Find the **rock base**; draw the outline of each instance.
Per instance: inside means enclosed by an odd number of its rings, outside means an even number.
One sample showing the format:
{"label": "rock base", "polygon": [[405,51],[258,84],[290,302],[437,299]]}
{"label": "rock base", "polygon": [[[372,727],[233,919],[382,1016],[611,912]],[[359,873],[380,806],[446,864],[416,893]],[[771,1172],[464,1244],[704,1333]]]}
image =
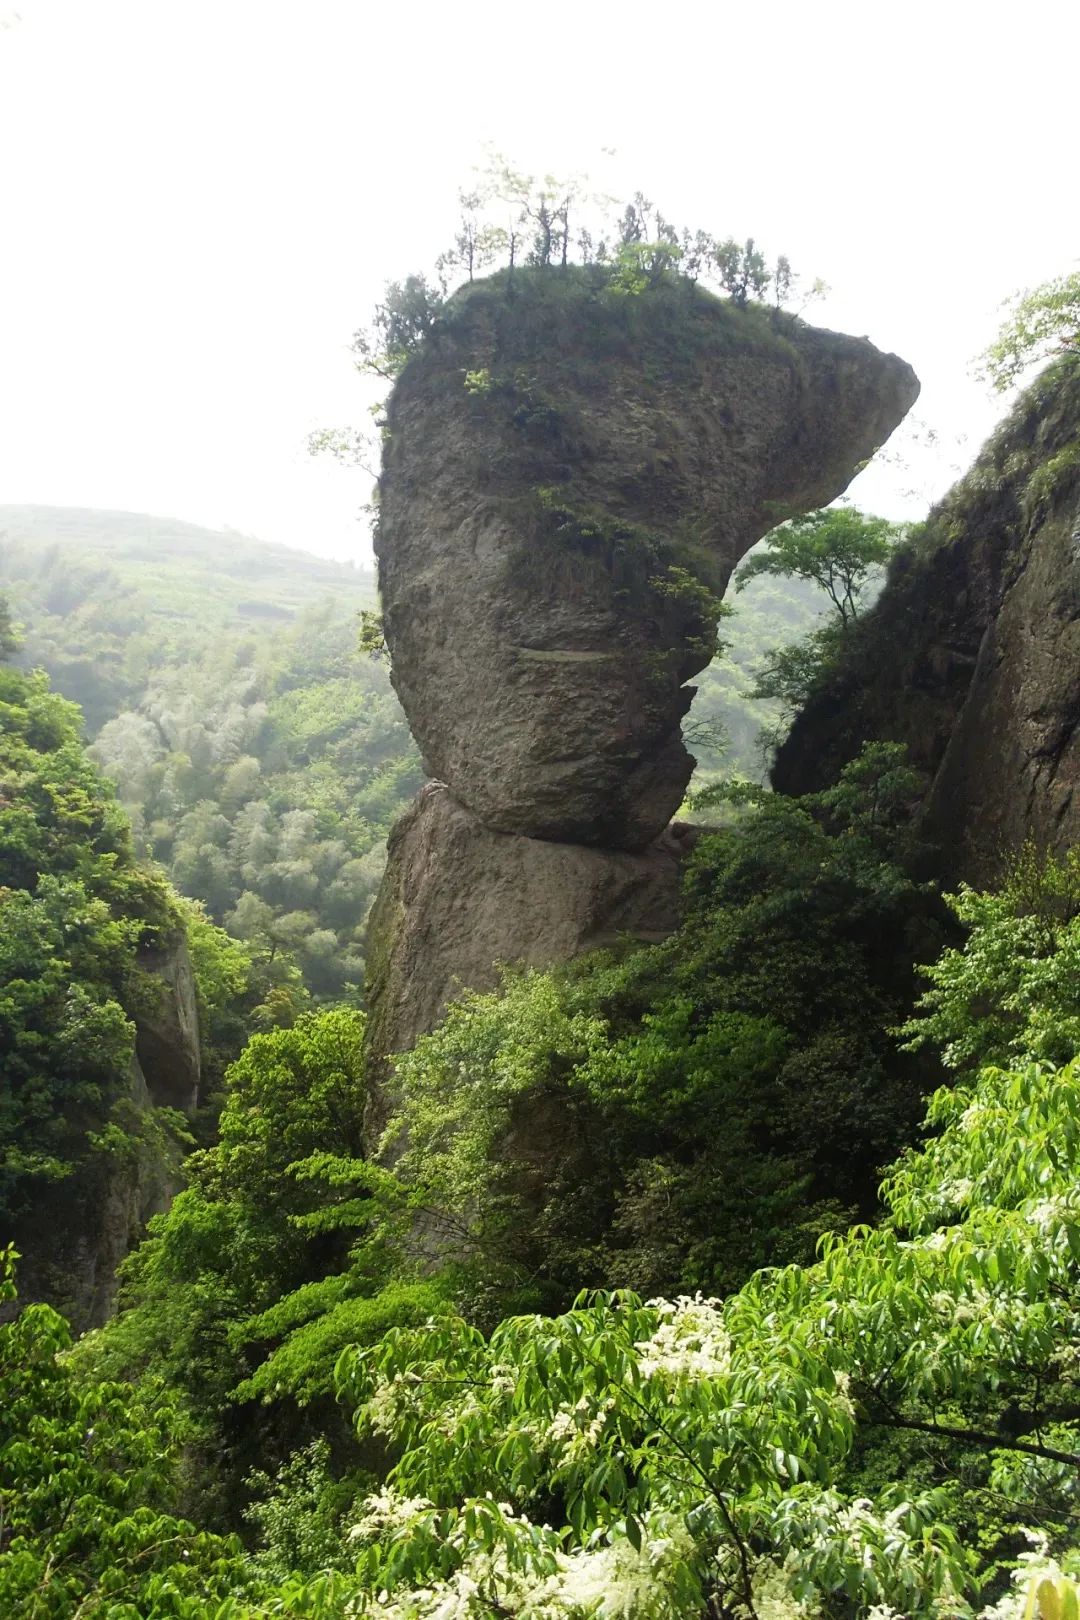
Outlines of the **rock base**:
{"label": "rock base", "polygon": [[490,831],[441,784],[429,783],[391,833],[387,868],[369,925],[368,966],[370,1095],[366,1132],[372,1147],[389,1115],[389,1059],[434,1028],[447,1004],[465,990],[487,990],[497,984],[499,963],[545,968],[628,938],[641,943],[659,942],[678,924],[681,860],[693,843],[694,829],[675,823],[644,852],[607,851]]}

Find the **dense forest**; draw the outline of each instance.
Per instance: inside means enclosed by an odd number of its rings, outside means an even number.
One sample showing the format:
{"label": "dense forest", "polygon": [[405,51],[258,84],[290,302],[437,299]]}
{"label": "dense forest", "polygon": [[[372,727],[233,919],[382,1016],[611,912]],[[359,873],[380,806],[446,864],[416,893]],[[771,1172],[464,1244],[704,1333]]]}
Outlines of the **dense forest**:
{"label": "dense forest", "polygon": [[[125,513],[0,508],[0,1614],[27,1620],[499,1620],[1066,1620],[1078,1612],[1080,1436],[1080,855],[1067,839],[1001,849],[994,883],[949,882],[924,817],[929,771],[893,736],[864,733],[815,792],[771,792],[767,764],[791,720],[874,645],[876,593],[1012,524],[1031,557],[1075,524],[1080,420],[1064,450],[1038,424],[1074,408],[1080,289],[1045,292],[1042,326],[1000,341],[996,364],[1053,361],[1006,424],[1050,470],[1013,497],[1007,455],[969,483],[964,514],[908,531],[847,504],[806,511],[820,480],[798,464],[783,502],[761,493],[735,549],[731,491],[777,461],[761,422],[797,461],[840,374],[867,399],[817,452],[837,489],[893,427],[918,391],[909,367],[865,342],[811,329],[785,306],[797,278],[748,242],[675,228],[638,195],[606,238],[580,228],[578,192],[504,171],[484,197],[464,197],[461,231],[437,274],[392,287],[357,355],[393,383],[381,491],[413,492],[407,442],[429,449],[428,412],[506,455],[458,454],[487,543],[507,514],[550,545],[527,578],[563,642],[514,644],[523,692],[539,705],[636,646],[651,647],[645,705],[701,670],[684,734],[698,761],[677,821],[652,841],[559,843],[569,873],[594,872],[599,917],[614,873],[678,884],[679,921],[465,977],[406,1049],[380,1047],[377,1015],[404,903],[374,901],[398,817],[438,802],[393,691],[371,575],[237,536]],[[600,331],[611,367],[583,392],[633,437],[622,358],[643,412],[670,379],[636,359],[674,354],[685,388],[731,386],[717,535],[673,517],[675,538],[575,499],[599,477],[585,427],[536,381],[457,364],[490,317],[509,344],[561,319]],[[662,512],[710,482],[681,466],[676,400],[664,450],[616,481],[616,494]],[[468,839],[512,844],[539,910],[555,897],[527,880],[559,840],[488,826],[468,807]],[[617,650],[579,645],[571,614],[598,576],[616,609]],[[422,877],[441,880],[464,935],[476,896],[454,890],[454,850],[424,847]],[[408,645],[385,603],[383,626],[403,695]],[[954,685],[977,660],[933,649]],[[429,918],[413,915],[414,971],[421,972]],[[611,757],[635,771],[628,721]],[[657,701],[656,777],[670,762]],[[514,215],[509,234],[483,213],[493,201]]]}
{"label": "dense forest", "polygon": [[56,688],[83,708],[93,758],[117,785],[139,848],[164,866],[180,892],[201,902],[296,1003],[356,994],[362,972],[359,930],[381,871],[381,851],[389,825],[422,781],[416,752],[390,688],[385,666],[357,653],[357,615],[375,600],[370,574],[239,537],[128,515],[9,508],[0,514],[0,581],[24,630],[20,664],[45,669]]}
{"label": "dense forest", "polygon": [[[906,1613],[964,1612],[1026,1581],[1025,1533],[1065,1548],[1074,1519],[1077,1085],[1069,1056],[1079,1015],[1073,967],[1080,907],[1077,867],[1025,858],[1000,894],[966,894],[952,903],[967,943],[943,950],[915,1007],[898,942],[927,926],[923,888],[906,875],[911,777],[892,752],[869,754],[821,803],[759,799],[735,828],[702,840],[694,859],[687,927],[667,945],[554,973],[511,977],[498,995],[469,999],[412,1053],[403,1072],[405,1151],[389,1169],[361,1156],[361,1014],[342,1007],[254,1036],[229,1073],[216,1142],[187,1160],[187,1184],[124,1267],[119,1315],[76,1345],[51,1307],[31,1304],[0,1327],[0,1464],[5,1514],[0,1587],[7,1613],[199,1616],[548,1613],[689,1614],[718,1601],[734,1613],[841,1612],[890,1600]],[[512,1150],[514,1118],[574,1117],[560,1184],[540,1191]],[[5,1003],[5,1038],[39,1062],[16,1090],[40,1110],[42,1053],[70,1086],[67,1051],[31,1005]],[[55,826],[37,812],[58,864],[92,873],[111,851],[101,811]],[[876,1224],[844,1228],[876,1203],[858,1168],[884,1162],[910,1131],[936,1070],[929,1143],[895,1162]],[[70,804],[79,757],[69,740],[34,730],[27,738]],[[83,1001],[125,1041],[121,988],[83,971]],[[106,889],[82,949],[107,956],[117,906]],[[108,1093],[89,1076],[85,1142],[100,1145]],[[5,908],[48,908],[52,889],[6,889]],[[11,673],[8,692],[35,715],[41,689]],[[71,1133],[21,1173],[48,1179]],[[431,1269],[432,1213],[456,1239]],[[909,1045],[945,1054],[914,1069]],[[1039,1552],[1040,1580],[1053,1592],[1054,1566]],[[805,1112],[809,1068],[821,1116]],[[864,1133],[861,1156],[845,1153],[852,1128]]]}

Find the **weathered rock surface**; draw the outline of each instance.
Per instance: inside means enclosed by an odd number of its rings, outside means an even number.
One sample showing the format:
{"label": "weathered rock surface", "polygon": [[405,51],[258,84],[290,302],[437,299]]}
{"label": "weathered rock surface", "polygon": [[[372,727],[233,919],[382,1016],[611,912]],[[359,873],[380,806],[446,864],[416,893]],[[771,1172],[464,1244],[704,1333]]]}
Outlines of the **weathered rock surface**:
{"label": "weathered rock surface", "polygon": [[[179,1147],[161,1156],[141,1155],[136,1162],[122,1166],[99,1164],[94,1171],[81,1174],[78,1192],[82,1219],[66,1225],[66,1244],[50,1255],[55,1277],[63,1279],[65,1312],[79,1328],[99,1326],[110,1318],[115,1304],[118,1267],[140,1240],[151,1217],[166,1210],[183,1183]],[[132,1061],[130,1098],[140,1112],[155,1105],[137,1057]]]}
{"label": "weathered rock surface", "polygon": [[547,967],[627,937],[651,943],[668,935],[677,924],[680,862],[694,834],[677,825],[645,852],[608,851],[490,831],[441,784],[430,783],[396,825],[390,837],[388,865],[369,927],[368,983],[369,1037],[374,1087],[366,1134],[374,1140],[385,1120],[385,1055],[405,1050],[434,1026],[447,1003],[465,989],[487,990],[496,984],[500,962]]}
{"label": "weathered rock surface", "polygon": [[715,602],[738,559],[782,518],[832,500],[903,417],[919,391],[910,366],[866,341],[825,332],[759,307],[742,310],[682,285],[623,300],[599,293],[589,280],[538,273],[474,284],[452,302],[446,318],[399,378],[390,401],[377,548],[385,623],[397,690],[429,770],[492,830],[615,849],[644,850],[677,810],[693,765],[679,731],[693,692],[684,683],[712,657]]}
{"label": "weathered rock surface", "polygon": [[184,935],[180,935],[161,949],[142,947],[136,963],[145,976],[144,985],[148,993],[143,996],[136,1013],[136,1052],[152,1103],[192,1113],[197,1105],[201,1065],[198,1010],[194,974]]}
{"label": "weathered rock surface", "polygon": [[1066,362],[1040,377],[984,449],[972,469],[932,514],[922,536],[897,558],[885,590],[838,674],[802,713],[777,761],[773,784],[782,791],[803,792],[825,784],[866,739],[902,741],[927,779],[921,830],[936,848],[936,868],[948,881],[995,882],[1004,857],[1028,838],[1057,851],[1080,842],[1080,364]]}

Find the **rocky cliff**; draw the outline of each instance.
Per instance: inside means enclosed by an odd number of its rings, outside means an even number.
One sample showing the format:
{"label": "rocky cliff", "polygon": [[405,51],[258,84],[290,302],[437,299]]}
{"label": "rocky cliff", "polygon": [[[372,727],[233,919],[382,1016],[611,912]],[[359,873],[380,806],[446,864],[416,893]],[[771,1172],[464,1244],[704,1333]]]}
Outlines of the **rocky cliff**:
{"label": "rocky cliff", "polygon": [[156,1124],[152,1110],[162,1107],[192,1115],[199,1101],[200,1041],[194,976],[186,941],[181,932],[139,950],[137,975],[128,1010],[137,1032],[125,1092],[110,1116],[126,1135],[124,1150],[86,1154],[69,1177],[57,1183],[46,1205],[28,1210],[14,1233],[21,1252],[20,1291],[21,1300],[44,1299],[62,1309],[79,1331],[102,1324],[112,1312],[118,1266],[140,1238],[150,1217],[167,1208],[181,1184],[182,1149]]}
{"label": "rocky cliff", "polygon": [[195,978],[187,943],[181,932],[165,945],[141,947],[137,960],[144,992],[135,1014],[137,1060],[143,1074],[151,1104],[193,1113],[198,1102],[201,1073],[200,1033]]}
{"label": "rocky cliff", "polygon": [[694,768],[679,731],[694,690],[685,683],[713,657],[718,606],[733,567],[759,537],[786,517],[832,500],[906,413],[919,389],[910,366],[864,341],[815,329],[778,312],[721,301],[683,282],[620,298],[584,272],[516,272],[463,288],[397,381],[388,408],[376,554],[394,684],[440,794],[426,796],[394,834],[386,882],[373,918],[369,959],[374,1063],[429,1029],[452,988],[489,983],[496,958],[552,963],[622,932],[656,937],[673,926],[678,879],[677,842],[664,833]]}
{"label": "rocky cliff", "polygon": [[994,882],[1007,855],[1030,837],[1045,848],[1062,849],[1080,841],[1080,514],[1080,365],[1067,359],[1046,371],[1020,400],[964,477],[894,560],[884,593],[851,642],[847,655],[800,716],[775,765],[774,784],[781,792],[805,792],[826,783],[867,738],[904,742],[926,781],[920,822],[937,870],[948,881]]}

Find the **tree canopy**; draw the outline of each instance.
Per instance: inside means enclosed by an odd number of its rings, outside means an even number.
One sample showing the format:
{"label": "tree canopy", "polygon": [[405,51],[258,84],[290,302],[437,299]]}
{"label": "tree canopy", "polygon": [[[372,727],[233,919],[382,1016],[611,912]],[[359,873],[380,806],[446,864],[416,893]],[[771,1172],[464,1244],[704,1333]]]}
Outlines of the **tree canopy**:
{"label": "tree canopy", "polygon": [[1003,391],[1020,381],[1032,367],[1058,357],[1076,356],[1080,351],[1080,271],[1064,274],[1016,295],[1009,301],[1008,312],[996,338],[981,357],[981,374],[988,379],[996,390]]}
{"label": "tree canopy", "polygon": [[[1080,1072],[1044,1044],[1054,1029],[1066,1049],[1078,1005],[1070,944],[1077,925],[1075,862],[1046,865],[1031,853],[998,896],[967,893],[954,902],[971,934],[927,969],[928,994],[912,1027],[929,1044],[946,1039],[944,1081],[929,1103],[927,1140],[895,1161],[884,1182],[882,1218],[823,1238],[816,1260],[762,1270],[724,1298],[691,1291],[646,1300],[630,1290],[587,1291],[553,1316],[526,1312],[480,1327],[473,1294],[415,1296],[395,1316],[389,1293],[337,1362],[336,1391],[356,1418],[358,1442],[346,1466],[308,1439],[277,1476],[251,1475],[264,1550],[256,1555],[179,1513],[181,1415],[147,1385],[110,1384],[100,1351],[68,1356],[62,1323],[41,1306],[0,1328],[0,1590],[12,1614],[107,1614],[114,1620],[376,1615],[415,1620],[515,1615],[522,1620],[633,1617],[825,1620],[866,1615],[1062,1620],[1076,1601],[1079,1428],[1074,1340],[1080,1297]],[[260,1095],[297,1130],[281,1063],[302,1087],[313,1082],[314,1129],[337,1084],[344,1025],[264,1036],[234,1079],[233,1143],[203,1186],[260,1206],[285,1157],[308,1150],[303,1128],[287,1143],[253,1104]],[[863,816],[850,783],[839,791],[834,813]],[[536,1048],[560,1036],[541,1021],[521,1038]],[[195,1222],[186,1241],[194,1261],[213,1227]],[[235,1282],[261,1276],[251,1250]],[[865,836],[884,836],[874,816]]]}
{"label": "tree canopy", "polygon": [[736,577],[736,591],[742,591],[754,579],[765,574],[809,581],[823,591],[845,629],[858,615],[864,594],[875,575],[883,568],[902,533],[900,525],[844,506],[811,512],[788,522],[770,532],[740,568]]}

